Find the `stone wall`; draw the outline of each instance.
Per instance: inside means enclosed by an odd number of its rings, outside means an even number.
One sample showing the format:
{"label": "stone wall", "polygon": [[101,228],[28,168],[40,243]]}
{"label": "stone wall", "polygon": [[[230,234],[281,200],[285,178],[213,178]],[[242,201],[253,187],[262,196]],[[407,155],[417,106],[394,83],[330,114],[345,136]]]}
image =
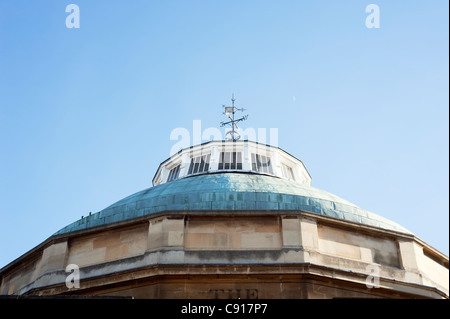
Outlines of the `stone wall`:
{"label": "stone wall", "polygon": [[70,242],[67,260],[67,264],[75,264],[81,267],[112,261],[143,254],[147,248],[147,240],[148,226],[145,224],[110,231],[104,231],[91,235],[74,238]]}
{"label": "stone wall", "polygon": [[[170,214],[106,229],[102,228],[91,232],[82,232],[51,238],[1,271],[0,294],[63,294],[67,293],[125,295],[131,294],[137,298],[151,297],[164,298],[219,298],[244,294],[249,298],[315,298],[380,296],[401,297],[409,296],[442,297],[448,296],[448,258],[413,236],[400,234],[308,213],[292,215],[229,215],[222,213],[217,215]],[[65,285],[66,267],[71,263],[80,267],[81,288],[76,291],[69,291]],[[379,267],[380,285],[377,289],[368,290],[365,284],[372,265]]]}
{"label": "stone wall", "polygon": [[217,218],[206,217],[188,218],[185,237],[185,249],[216,250],[216,249],[225,250],[249,250],[272,249],[280,249],[282,245],[280,220],[277,216],[264,218],[258,217],[215,217]]}
{"label": "stone wall", "polygon": [[352,231],[348,229],[343,229],[322,225],[318,225],[319,251],[331,255],[372,263],[399,268],[400,264],[398,246],[394,238],[379,238],[365,233]]}

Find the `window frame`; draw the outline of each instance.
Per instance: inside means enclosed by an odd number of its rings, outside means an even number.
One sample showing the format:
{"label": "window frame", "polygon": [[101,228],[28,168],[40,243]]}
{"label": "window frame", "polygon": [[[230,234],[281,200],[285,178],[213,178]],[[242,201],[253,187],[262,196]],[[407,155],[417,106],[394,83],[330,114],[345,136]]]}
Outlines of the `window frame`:
{"label": "window frame", "polygon": [[282,173],[283,178],[286,178],[284,179],[295,181],[294,171],[293,171],[292,167],[284,163],[281,163]]}
{"label": "window frame", "polygon": [[170,168],[169,174],[167,178],[167,182],[170,182],[174,180],[178,179],[180,171],[181,164],[179,164],[177,165],[171,169]]}
{"label": "window frame", "polygon": [[272,165],[272,160],[270,156],[263,155],[256,153],[251,153],[251,161],[252,161],[251,165],[252,171],[273,175],[274,175],[274,173]]}
{"label": "window frame", "polygon": [[194,157],[191,158],[191,160],[188,171],[187,175],[191,175],[196,174],[207,172],[209,171],[210,163],[210,154],[204,154],[206,155],[201,155]]}
{"label": "window frame", "polygon": [[221,151],[219,157],[218,170],[242,170],[243,168],[242,156],[242,152],[238,151]]}

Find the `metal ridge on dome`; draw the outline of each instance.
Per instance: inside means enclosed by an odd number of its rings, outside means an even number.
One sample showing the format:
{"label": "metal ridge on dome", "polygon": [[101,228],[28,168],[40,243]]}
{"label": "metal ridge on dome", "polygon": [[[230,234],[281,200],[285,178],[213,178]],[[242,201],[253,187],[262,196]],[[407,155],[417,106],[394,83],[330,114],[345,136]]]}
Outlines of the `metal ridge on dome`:
{"label": "metal ridge on dome", "polygon": [[347,201],[337,196],[310,186],[297,183],[272,176],[239,172],[228,173],[222,172],[213,174],[209,173],[190,177],[148,188],[122,199],[99,212],[83,218],[63,228],[53,235],[59,235],[75,231],[83,230],[133,219],[167,211],[191,212],[210,211],[259,211],[264,213],[272,211],[292,211],[293,213],[310,212],[379,228],[409,234],[413,234],[403,227],[392,221],[376,214],[366,211]]}

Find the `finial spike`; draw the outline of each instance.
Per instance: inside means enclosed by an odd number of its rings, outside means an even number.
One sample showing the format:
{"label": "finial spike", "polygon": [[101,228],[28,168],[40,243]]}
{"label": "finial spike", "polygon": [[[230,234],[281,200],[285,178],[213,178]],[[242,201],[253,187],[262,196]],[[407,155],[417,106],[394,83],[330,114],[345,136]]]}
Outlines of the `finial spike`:
{"label": "finial spike", "polygon": [[234,102],[235,102],[234,93],[232,93],[232,99],[231,97],[232,104],[231,108],[224,105],[222,106],[226,109],[225,110],[224,114],[231,120],[227,122],[220,122],[221,126],[230,125],[231,127],[231,131],[227,132],[226,136],[230,136],[231,137],[225,139],[235,141],[240,140],[240,136],[238,132],[239,127],[237,125],[238,122],[246,120],[249,116],[247,115],[239,119],[235,120],[235,115],[236,111],[243,111],[246,109],[242,108],[238,109],[240,108],[235,107]]}

